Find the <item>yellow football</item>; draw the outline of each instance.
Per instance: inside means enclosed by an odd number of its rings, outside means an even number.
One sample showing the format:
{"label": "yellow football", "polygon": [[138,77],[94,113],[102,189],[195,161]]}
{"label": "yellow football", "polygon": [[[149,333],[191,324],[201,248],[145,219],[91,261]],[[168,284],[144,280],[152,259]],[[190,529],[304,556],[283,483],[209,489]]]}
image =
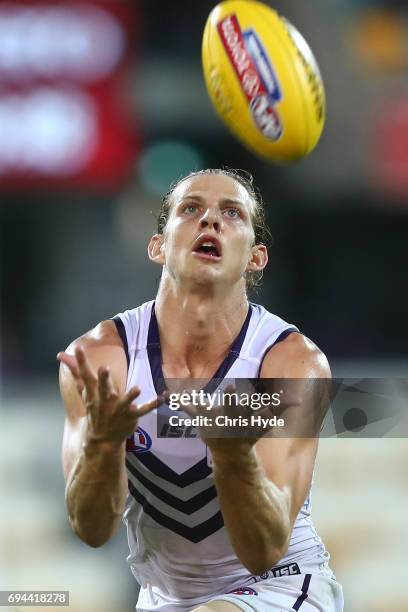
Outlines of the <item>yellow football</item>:
{"label": "yellow football", "polygon": [[307,155],[315,148],[323,130],[326,106],[324,86],[317,63],[310,48],[304,38],[292,24],[268,6],[255,0],[226,0],[217,5],[209,15],[203,36],[202,55],[204,75],[208,92],[217,112],[232,131],[250,150],[273,161],[282,162],[292,162]]}

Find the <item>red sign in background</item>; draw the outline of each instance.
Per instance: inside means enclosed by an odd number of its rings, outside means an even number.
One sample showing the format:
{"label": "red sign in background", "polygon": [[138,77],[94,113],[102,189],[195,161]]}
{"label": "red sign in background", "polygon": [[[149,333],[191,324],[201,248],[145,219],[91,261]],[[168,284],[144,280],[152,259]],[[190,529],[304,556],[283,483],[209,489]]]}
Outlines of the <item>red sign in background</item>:
{"label": "red sign in background", "polygon": [[135,115],[132,109],[131,98],[135,67],[134,44],[137,34],[138,13],[136,0],[131,2],[102,0],[73,2],[51,2],[34,0],[22,2],[0,2],[0,186],[28,188],[52,185],[79,187],[114,188],[120,186],[129,175],[139,148],[139,139]]}

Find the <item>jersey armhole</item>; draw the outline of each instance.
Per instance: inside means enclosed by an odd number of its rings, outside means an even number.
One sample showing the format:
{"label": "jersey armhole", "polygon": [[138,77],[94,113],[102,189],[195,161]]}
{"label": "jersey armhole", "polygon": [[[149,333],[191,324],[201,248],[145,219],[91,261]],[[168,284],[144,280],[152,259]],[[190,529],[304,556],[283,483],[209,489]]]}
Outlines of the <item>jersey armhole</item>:
{"label": "jersey armhole", "polygon": [[260,375],[264,361],[266,357],[269,352],[275,345],[284,340],[291,334],[294,333],[302,333],[296,328],[294,326],[283,331],[273,343],[266,348],[262,357],[261,360],[258,371],[258,377],[259,379]]}
{"label": "jersey armhole", "polygon": [[128,370],[129,370],[130,360],[128,345],[127,337],[125,328],[124,324],[122,320],[119,316],[116,316],[112,318],[112,320],[115,324],[118,333],[122,341],[126,357]]}

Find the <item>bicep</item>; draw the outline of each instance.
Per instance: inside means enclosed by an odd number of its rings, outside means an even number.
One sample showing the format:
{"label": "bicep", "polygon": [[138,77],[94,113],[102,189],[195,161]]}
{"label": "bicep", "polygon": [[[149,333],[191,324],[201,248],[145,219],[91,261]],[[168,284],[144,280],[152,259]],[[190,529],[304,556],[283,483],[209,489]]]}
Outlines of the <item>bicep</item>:
{"label": "bicep", "polygon": [[310,490],[317,450],[320,429],[329,404],[330,370],[326,357],[310,340],[298,334],[293,334],[280,344],[273,348],[265,359],[261,377],[274,380],[279,379],[289,399],[289,405],[284,408],[281,415],[284,421],[284,428],[282,437],[262,438],[255,445],[266,476],[278,486],[288,491],[290,502],[290,515],[292,526]]}
{"label": "bicep", "polygon": [[[123,393],[126,387],[127,367],[126,357],[121,339],[117,336],[115,324],[111,321],[104,321],[93,330],[72,343],[67,350],[67,354],[74,355],[75,346],[81,345],[84,349],[91,368],[96,377],[100,366],[109,366],[114,388]],[[61,362],[59,374],[60,389],[66,412],[62,449],[62,461],[64,476],[67,478],[81,451],[87,420],[86,408],[78,391],[77,384],[68,366]]]}
{"label": "bicep", "polygon": [[61,364],[60,369],[60,389],[66,412],[63,437],[62,450],[62,466],[65,479],[67,479],[70,472],[78,457],[82,447],[83,429],[86,423],[86,413],[84,405],[80,396],[74,379],[67,365]]}

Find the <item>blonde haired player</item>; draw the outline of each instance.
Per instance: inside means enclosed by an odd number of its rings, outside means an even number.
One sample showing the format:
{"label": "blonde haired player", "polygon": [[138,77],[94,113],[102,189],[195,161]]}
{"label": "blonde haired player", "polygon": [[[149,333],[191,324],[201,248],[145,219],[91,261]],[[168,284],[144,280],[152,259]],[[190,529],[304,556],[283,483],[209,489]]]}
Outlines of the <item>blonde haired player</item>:
{"label": "blonde haired player", "polygon": [[66,497],[70,523],[78,536],[91,546],[100,547],[115,533],[123,516],[127,525],[131,570],[141,586],[137,611],[194,612],[272,611],[339,612],[343,609],[341,589],[328,566],[328,555],[310,519],[310,490],[317,445],[317,438],[205,439],[158,438],[156,408],[160,404],[161,380],[179,378],[305,378],[305,398],[299,410],[312,412],[313,380],[331,376],[326,357],[293,326],[247,300],[246,286],[251,275],[258,275],[267,265],[267,250],[262,242],[263,220],[261,202],[247,178],[227,170],[209,170],[191,174],[178,182],[164,200],[158,231],[148,245],[149,259],[164,268],[156,300],[106,320],[71,344],[67,351],[59,354],[61,391],[67,411],[63,445],[63,466],[67,482]]}

